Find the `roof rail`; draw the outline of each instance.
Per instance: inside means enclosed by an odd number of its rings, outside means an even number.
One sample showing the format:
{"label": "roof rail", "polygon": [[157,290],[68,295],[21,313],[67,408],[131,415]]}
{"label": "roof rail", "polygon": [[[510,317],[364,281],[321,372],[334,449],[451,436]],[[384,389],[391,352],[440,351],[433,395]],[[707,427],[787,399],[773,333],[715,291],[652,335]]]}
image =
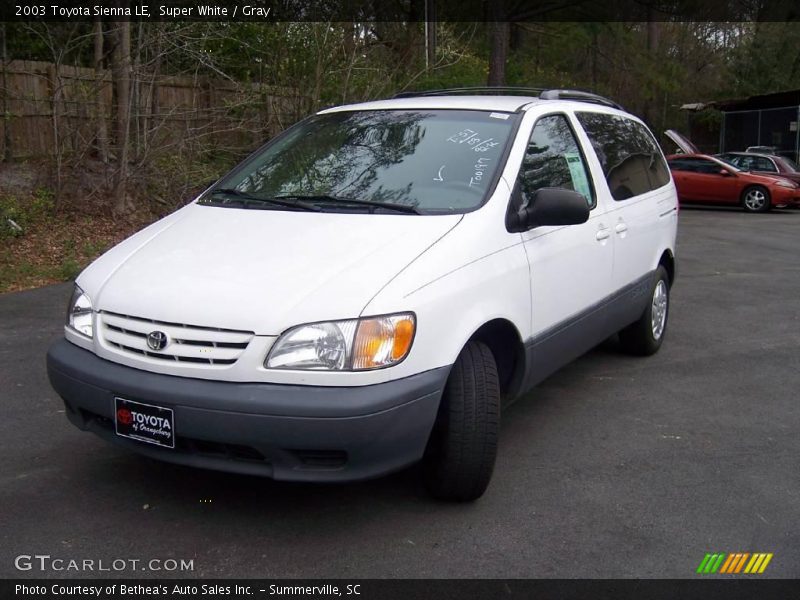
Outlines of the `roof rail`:
{"label": "roof rail", "polygon": [[545,90],[538,96],[544,100],[555,100],[559,99],[580,101],[594,103],[615,108],[620,110],[624,110],[622,106],[615,102],[605,97],[589,92],[579,90],[565,89],[552,89]]}
{"label": "roof rail", "polygon": [[621,105],[605,97],[587,91],[568,89],[554,89],[507,86],[474,86],[470,87],[463,87],[401,92],[395,95],[394,98],[402,98],[449,95],[516,95],[537,97],[543,100],[554,100],[558,99],[571,100],[594,103],[619,109],[624,110]]}
{"label": "roof rail", "polygon": [[394,98],[402,98],[432,96],[451,95],[519,95],[537,97],[546,89],[544,88],[515,87],[511,86],[469,86],[467,87],[462,87],[417,91],[411,91],[401,92],[395,95]]}

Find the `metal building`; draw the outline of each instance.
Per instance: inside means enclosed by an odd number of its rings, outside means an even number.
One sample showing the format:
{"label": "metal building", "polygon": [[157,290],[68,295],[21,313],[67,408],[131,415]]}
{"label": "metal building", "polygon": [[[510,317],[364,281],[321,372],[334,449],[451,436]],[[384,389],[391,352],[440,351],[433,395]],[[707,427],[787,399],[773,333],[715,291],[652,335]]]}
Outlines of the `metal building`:
{"label": "metal building", "polygon": [[755,146],[774,147],[777,153],[797,161],[800,148],[800,129],[798,125],[800,118],[800,90],[795,90],[755,96],[744,99],[714,102],[712,105],[723,113],[720,129],[719,152],[744,150],[748,147]]}
{"label": "metal building", "polygon": [[[739,99],[685,104],[680,109],[687,112],[686,130],[690,139],[704,152],[711,154],[730,151],[743,151],[752,146],[774,147],[776,153],[798,161],[800,153],[800,90],[792,90]],[[709,118],[712,114],[720,117]],[[712,113],[708,108],[719,112]]]}

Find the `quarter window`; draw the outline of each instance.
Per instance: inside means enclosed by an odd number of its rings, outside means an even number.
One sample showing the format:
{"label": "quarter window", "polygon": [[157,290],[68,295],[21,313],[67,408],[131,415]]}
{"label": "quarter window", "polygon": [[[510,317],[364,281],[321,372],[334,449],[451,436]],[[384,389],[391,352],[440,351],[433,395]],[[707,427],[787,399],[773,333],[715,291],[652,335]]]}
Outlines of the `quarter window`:
{"label": "quarter window", "polygon": [[577,117],[587,134],[600,162],[612,196],[616,200],[625,200],[664,186],[669,182],[669,172],[661,152],[654,138],[643,125],[631,119],[611,114],[584,112],[578,112]]}
{"label": "quarter window", "polygon": [[519,177],[523,197],[529,198],[540,188],[561,188],[575,191],[583,195],[589,205],[594,206],[594,195],[588,170],[584,158],[568,121],[564,115],[559,114],[542,117],[536,122],[527,146]]}

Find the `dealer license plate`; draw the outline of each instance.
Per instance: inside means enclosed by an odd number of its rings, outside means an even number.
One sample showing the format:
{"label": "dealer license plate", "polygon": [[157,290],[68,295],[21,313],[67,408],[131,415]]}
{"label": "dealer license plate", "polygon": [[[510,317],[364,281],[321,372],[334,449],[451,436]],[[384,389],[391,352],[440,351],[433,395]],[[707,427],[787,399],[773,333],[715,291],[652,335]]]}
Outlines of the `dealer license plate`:
{"label": "dealer license plate", "polygon": [[132,401],[117,397],[115,397],[115,423],[117,435],[160,446],[171,448],[175,448],[174,425],[174,418],[172,409]]}

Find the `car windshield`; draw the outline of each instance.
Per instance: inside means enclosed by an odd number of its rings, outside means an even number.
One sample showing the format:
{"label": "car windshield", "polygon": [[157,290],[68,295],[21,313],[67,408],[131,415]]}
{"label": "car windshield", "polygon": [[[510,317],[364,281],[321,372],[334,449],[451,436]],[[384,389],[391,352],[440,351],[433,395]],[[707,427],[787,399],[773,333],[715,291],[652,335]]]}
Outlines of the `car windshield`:
{"label": "car windshield", "polygon": [[796,172],[800,171],[800,168],[795,161],[785,156],[780,156],[778,159],[788,167],[789,172]]}
{"label": "car windshield", "polygon": [[709,157],[710,161],[717,164],[721,168],[725,168],[731,171],[736,172],[740,172],[744,170],[738,165],[715,157]]}
{"label": "car windshield", "polygon": [[205,194],[202,203],[220,203],[220,197],[229,196],[231,201],[240,200],[237,206],[250,206],[240,199],[245,198],[251,202],[262,200],[266,208],[287,209],[288,202],[301,202],[318,210],[357,212],[383,210],[407,213],[455,213],[468,211],[481,205],[490,189],[517,116],[509,113],[467,110],[383,110],[339,112],[317,115],[295,126],[233,171]]}

